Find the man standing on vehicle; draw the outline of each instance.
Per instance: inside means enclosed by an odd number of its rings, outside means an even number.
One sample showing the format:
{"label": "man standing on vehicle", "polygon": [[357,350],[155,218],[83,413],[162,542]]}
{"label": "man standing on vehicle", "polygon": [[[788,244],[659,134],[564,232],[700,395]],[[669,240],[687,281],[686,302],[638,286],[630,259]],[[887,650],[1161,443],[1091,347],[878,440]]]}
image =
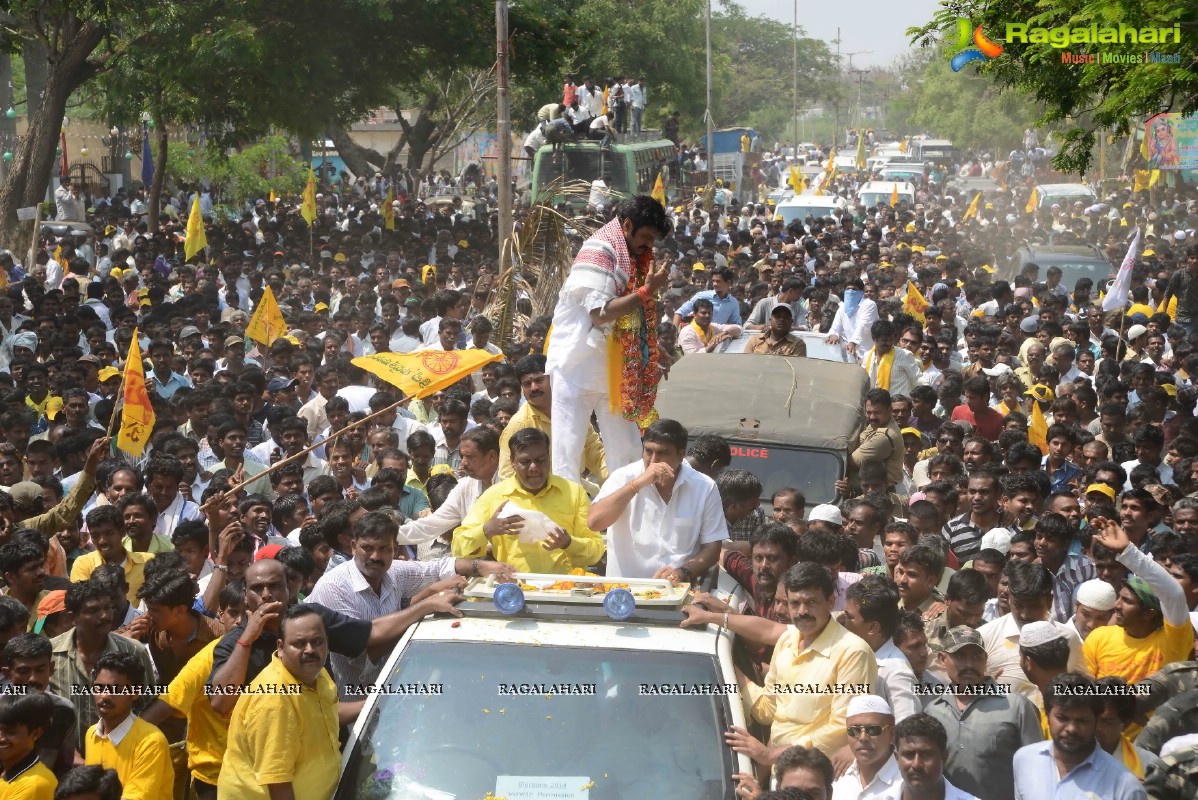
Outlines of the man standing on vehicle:
{"label": "man standing on vehicle", "polygon": [[765,745],[742,728],[734,726],[726,735],[727,742],[735,751],[746,754],[757,764],[771,766],[790,745],[812,746],[830,757],[848,743],[846,720],[849,703],[857,694],[870,694],[878,673],[876,659],[868,644],[849,632],[832,617],[836,594],[836,581],[826,568],[813,562],[802,562],[789,569],[783,578],[792,625],[776,642],[770,667],[761,686],[751,682],[738,668],[737,675],[740,691],[756,721],[771,726],[771,740]]}
{"label": "man standing on vehicle", "polygon": [[608,529],[608,576],[627,578],[666,578],[673,581],[695,582],[719,559],[721,543],[729,537],[719,491],[714,481],[690,467],[684,456],[688,436],[685,428],[676,421],[660,419],[647,428],[644,435],[643,459],[614,471],[602,487],[588,515],[586,526],[593,530]]}
{"label": "man standing on vehicle", "polygon": [[858,469],[867,462],[885,463],[887,474],[887,485],[890,491],[904,479],[904,444],[899,427],[892,419],[891,393],[881,388],[875,388],[866,393],[865,404],[866,427],[859,436],[857,445],[850,454],[853,465]]}
{"label": "man standing on vehicle", "polygon": [[653,263],[653,242],[673,230],[660,202],[642,194],[622,203],[614,219],[583,244],[559,295],[547,355],[554,425],[552,459],[554,474],[577,484],[592,413],[596,414],[610,469],[636,462],[641,450],[640,431],[656,419],[654,405],[660,374],[657,362],[656,323],[659,315],[656,296],[668,278],[668,265],[658,266]]}

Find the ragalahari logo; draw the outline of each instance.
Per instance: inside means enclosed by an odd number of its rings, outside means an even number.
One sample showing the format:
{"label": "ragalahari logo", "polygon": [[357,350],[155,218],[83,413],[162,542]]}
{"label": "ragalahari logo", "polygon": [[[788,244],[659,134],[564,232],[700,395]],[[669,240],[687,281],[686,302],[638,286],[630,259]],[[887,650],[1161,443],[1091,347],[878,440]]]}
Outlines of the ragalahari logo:
{"label": "ragalahari logo", "polygon": [[957,18],[958,36],[956,48],[959,52],[952,56],[950,66],[954,72],[958,72],[972,61],[983,61],[995,58],[1002,53],[1003,49],[1002,45],[985,36],[980,25],[973,29],[971,21],[965,18]]}

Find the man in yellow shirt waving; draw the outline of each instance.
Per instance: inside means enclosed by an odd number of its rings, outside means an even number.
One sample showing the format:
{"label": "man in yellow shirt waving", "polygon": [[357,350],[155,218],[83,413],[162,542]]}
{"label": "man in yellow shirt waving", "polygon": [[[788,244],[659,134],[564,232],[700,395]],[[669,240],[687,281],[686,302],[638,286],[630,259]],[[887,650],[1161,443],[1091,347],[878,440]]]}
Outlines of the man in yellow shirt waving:
{"label": "man in yellow shirt waving", "polygon": [[[487,489],[478,499],[454,535],[452,546],[453,554],[460,558],[480,558],[489,547],[495,559],[512,565],[520,572],[565,574],[575,567],[587,567],[599,561],[606,549],[601,536],[587,527],[590,502],[581,485],[551,474],[549,436],[534,428],[519,430],[509,441],[510,456],[515,475]],[[553,526],[543,540],[531,541],[520,533],[533,524],[518,512],[511,514],[503,509],[510,503],[518,509],[543,514]]]}
{"label": "man in yellow shirt waving", "polygon": [[160,800],[173,794],[174,772],[166,738],[159,729],[134,715],[131,709],[137,697],[133,690],[145,685],[145,668],[136,655],[124,652],[109,652],[99,657],[92,674],[92,691],[100,721],[87,730],[85,744],[85,762],[116,770],[123,788],[122,800]]}

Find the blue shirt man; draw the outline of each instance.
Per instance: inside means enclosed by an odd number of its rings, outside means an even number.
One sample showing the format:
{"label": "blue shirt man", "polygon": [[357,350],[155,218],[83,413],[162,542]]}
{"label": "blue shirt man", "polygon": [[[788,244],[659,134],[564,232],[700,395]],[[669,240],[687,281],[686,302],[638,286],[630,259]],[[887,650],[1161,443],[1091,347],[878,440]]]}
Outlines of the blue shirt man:
{"label": "blue shirt man", "polygon": [[742,321],[739,301],[730,294],[734,277],[734,272],[725,267],[714,271],[712,275],[712,289],[698,292],[678,309],[675,316],[675,323],[677,324],[693,315],[693,302],[701,297],[710,300],[713,305],[712,323],[741,325]]}
{"label": "blue shirt man", "polygon": [[[1055,678],[1042,694],[1052,740],[1021,747],[1013,757],[1014,785],[1014,800],[1091,800],[1096,797],[1105,800],[1146,800],[1146,793],[1139,780],[1122,763],[1099,747],[1096,737],[1097,718],[1103,706],[1102,698],[1096,694],[1096,684],[1088,676],[1066,673]],[[1058,767],[1058,756],[1062,766]]]}

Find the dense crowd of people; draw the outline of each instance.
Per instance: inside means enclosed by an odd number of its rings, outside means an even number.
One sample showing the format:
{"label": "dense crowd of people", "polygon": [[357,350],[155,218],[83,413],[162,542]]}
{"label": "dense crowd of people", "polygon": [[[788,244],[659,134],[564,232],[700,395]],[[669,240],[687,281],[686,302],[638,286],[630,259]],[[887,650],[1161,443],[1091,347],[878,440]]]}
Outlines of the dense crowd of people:
{"label": "dense crowd of people", "polygon": [[[726,208],[713,193],[669,206],[638,196],[596,219],[551,310],[519,296],[514,331],[496,331],[497,238],[491,218],[461,200],[425,205],[415,185],[384,215],[385,179],[320,186],[311,232],[296,199],[258,199],[234,220],[207,220],[207,249],[184,258],[186,194],[149,231],[143,195],[124,193],[93,207],[91,235],[42,236],[31,264],[2,253],[0,380],[0,578],[0,798],[330,798],[339,778],[339,734],[364,705],[347,687],[371,683],[402,633],[431,613],[453,614],[469,577],[580,571],[693,583],[722,567],[743,587],[743,604],[698,594],[682,625],[731,629],[744,652],[736,670],[747,723],[726,731],[727,744],[754,767],[729,778],[738,797],[813,800],[952,798],[1192,798],[1198,790],[1195,629],[1198,618],[1198,288],[1198,197],[1184,185],[1147,194],[1115,189],[1093,204],[1025,209],[1029,187],[989,192],[976,203],[932,179],[963,165],[929,168],[910,207],[855,203],[858,176],[839,176],[826,188],[849,201],[835,216],[782,224],[768,203]],[[763,476],[734,467],[730,442],[656,416],[655,391],[679,359],[710,358],[726,341],[747,337],[744,353],[806,358],[803,333],[839,350],[870,384],[836,504],[808,505],[803,485],[778,489],[761,509]],[[408,399],[352,361],[361,355],[477,349],[499,358],[429,397]],[[1089,280],[1065,287],[1060,269],[1012,261],[1024,241],[1093,243],[1117,271],[1132,247],[1124,289]],[[139,457],[111,447],[125,367],[136,334],[156,419],[148,448]],[[266,345],[245,335],[268,286],[288,330]],[[628,126],[640,127],[635,84],[609,81],[626,101]],[[567,108],[602,95],[586,80],[565,86]],[[792,696],[778,686],[833,687]]]}

